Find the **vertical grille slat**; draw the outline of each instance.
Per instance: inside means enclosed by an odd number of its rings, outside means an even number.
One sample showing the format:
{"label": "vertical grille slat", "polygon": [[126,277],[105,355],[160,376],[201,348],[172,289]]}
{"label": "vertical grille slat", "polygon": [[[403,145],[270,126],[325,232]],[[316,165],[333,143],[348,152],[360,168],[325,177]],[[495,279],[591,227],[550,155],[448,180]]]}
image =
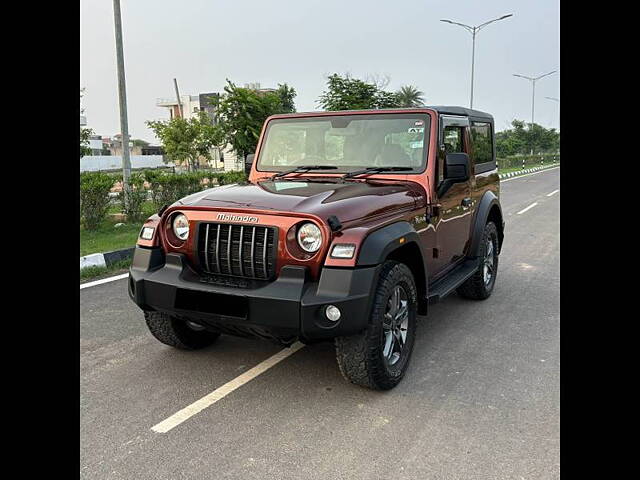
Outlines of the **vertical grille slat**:
{"label": "vertical grille slat", "polygon": [[[220,236],[220,226],[218,223],[217,228],[217,232],[215,248],[216,271],[215,273],[221,273],[219,256]],[[207,247],[205,248],[208,248],[208,244]]]}
{"label": "vertical grille slat", "polygon": [[250,265],[251,263],[252,276],[254,277],[256,276],[255,259],[255,243],[256,227],[254,226],[252,230],[251,248]]}
{"label": "vertical grille slat", "polygon": [[263,253],[262,257],[263,265],[263,271],[265,278],[268,276],[267,273],[267,254],[266,256],[267,251],[268,233],[268,229],[266,228],[264,229],[263,248]]}
{"label": "vertical grille slat", "polygon": [[[270,280],[275,273],[278,231],[276,227],[268,227],[211,222],[202,224],[199,230],[198,247],[201,269],[208,274],[215,274],[264,280]],[[215,226],[215,236],[213,231]]]}
{"label": "vertical grille slat", "polygon": [[205,266],[208,272],[209,268],[209,262],[208,258],[209,254],[208,249],[209,242],[208,241],[209,236],[210,224],[207,224],[206,228],[205,241],[204,256],[205,262]]}

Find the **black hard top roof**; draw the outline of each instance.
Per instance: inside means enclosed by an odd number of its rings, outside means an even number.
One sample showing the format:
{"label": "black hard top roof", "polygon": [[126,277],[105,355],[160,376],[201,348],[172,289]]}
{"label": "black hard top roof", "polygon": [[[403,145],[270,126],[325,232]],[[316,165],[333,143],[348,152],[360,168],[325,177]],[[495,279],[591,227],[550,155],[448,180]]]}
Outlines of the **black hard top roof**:
{"label": "black hard top roof", "polygon": [[425,108],[430,108],[435,110],[442,114],[446,114],[466,116],[484,118],[488,119],[493,121],[493,117],[488,113],[480,111],[458,106],[428,106]]}

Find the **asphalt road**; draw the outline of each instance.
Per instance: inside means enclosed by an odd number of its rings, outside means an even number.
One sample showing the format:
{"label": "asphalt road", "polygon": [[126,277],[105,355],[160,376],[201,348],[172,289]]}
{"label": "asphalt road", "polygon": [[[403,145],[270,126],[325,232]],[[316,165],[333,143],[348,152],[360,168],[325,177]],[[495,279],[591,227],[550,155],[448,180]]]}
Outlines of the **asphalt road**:
{"label": "asphalt road", "polygon": [[[428,317],[422,317],[409,370],[399,386],[388,392],[374,392],[345,383],[337,368],[332,343],[307,346],[165,434],[150,430],[154,426],[282,349],[267,342],[223,336],[212,347],[196,352],[178,351],[157,342],[146,330],[141,312],[128,298],[125,279],[81,290],[80,350],[81,370],[81,478],[88,479],[463,479],[559,479],[559,196],[559,175],[559,168],[502,182],[502,202],[506,223],[505,239],[495,291],[487,301],[464,300],[454,294],[431,308]],[[536,206],[518,214],[536,201]]]}

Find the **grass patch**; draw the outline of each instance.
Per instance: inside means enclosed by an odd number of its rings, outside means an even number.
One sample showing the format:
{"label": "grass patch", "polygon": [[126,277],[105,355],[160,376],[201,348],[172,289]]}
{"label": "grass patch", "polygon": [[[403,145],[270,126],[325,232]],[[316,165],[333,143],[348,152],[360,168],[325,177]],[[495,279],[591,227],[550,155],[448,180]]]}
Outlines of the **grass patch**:
{"label": "grass patch", "polygon": [[[514,172],[519,172],[523,170],[521,166],[517,167],[499,168],[498,173],[500,174],[504,174]],[[527,165],[524,170],[534,168],[542,166],[539,164],[535,164],[537,165]],[[543,167],[548,167],[552,165],[553,164],[544,164]]]}
{"label": "grass patch", "polygon": [[98,229],[90,232],[82,227],[80,229],[80,257],[94,253],[101,253],[121,249],[133,247],[135,246],[142,224],[127,224],[115,229],[115,222],[107,219]]}
{"label": "grass patch", "polygon": [[[127,223],[117,228],[114,225],[119,222],[108,216],[103,222],[98,229],[91,231],[86,230],[83,225],[80,228],[80,257],[94,253],[102,253],[115,250],[134,247],[143,222]],[[155,209],[151,201],[146,201],[143,207],[144,214],[145,219],[155,213]],[[109,207],[108,215],[121,212],[121,208],[120,204],[116,203]]]}
{"label": "grass patch", "polygon": [[111,276],[126,272],[131,264],[131,259],[124,259],[106,267],[95,266],[87,267],[81,270],[80,271],[80,283],[91,280],[96,280],[102,278]]}

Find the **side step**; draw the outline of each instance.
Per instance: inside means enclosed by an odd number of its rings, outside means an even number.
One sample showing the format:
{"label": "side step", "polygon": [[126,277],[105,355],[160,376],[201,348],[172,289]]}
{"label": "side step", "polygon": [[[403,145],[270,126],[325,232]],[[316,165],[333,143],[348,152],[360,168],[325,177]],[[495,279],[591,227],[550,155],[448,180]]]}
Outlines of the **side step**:
{"label": "side step", "polygon": [[429,287],[428,300],[429,305],[436,303],[454,291],[471,276],[475,273],[479,265],[479,259],[470,259],[465,261],[442,278]]}

